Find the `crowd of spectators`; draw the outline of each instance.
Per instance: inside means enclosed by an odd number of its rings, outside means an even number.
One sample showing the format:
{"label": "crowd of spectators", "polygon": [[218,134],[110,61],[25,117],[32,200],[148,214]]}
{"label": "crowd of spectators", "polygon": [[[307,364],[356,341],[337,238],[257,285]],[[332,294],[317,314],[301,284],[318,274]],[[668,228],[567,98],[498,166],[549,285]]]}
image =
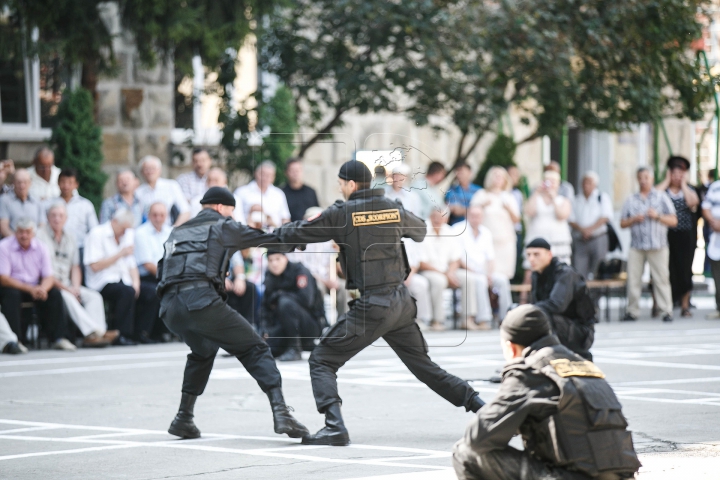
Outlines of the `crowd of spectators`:
{"label": "crowd of spectators", "polygon": [[[0,348],[5,354],[26,352],[28,313],[34,312],[51,347],[63,350],[167,341],[173,337],[159,320],[159,303],[155,294],[157,266],[172,228],[199,213],[201,196],[212,186],[228,187],[227,175],[203,148],[192,152],[192,170],[173,179],[163,178],[161,160],[148,155],[139,162],[139,176],[129,168],[115,174],[116,193],[103,200],[97,217],[93,204],[81,195],[77,172],[55,166],[53,152],[44,147],[37,152],[30,169],[15,169],[11,161],[0,162]],[[494,320],[501,320],[511,303],[510,281],[530,283],[531,269],[523,254],[524,246],[541,237],[549,243],[553,259],[572,265],[585,279],[594,279],[608,252],[613,213],[611,197],[598,189],[598,174],[585,171],[578,194],[561,177],[558,163],[547,164],[540,184],[524,191],[521,171],[516,167],[490,167],[481,186],[474,183],[472,167],[462,163],[449,172],[441,162],[431,162],[422,174],[400,161],[389,171],[377,167],[373,185],[428,223],[425,242],[404,241],[410,270],[405,282],[417,301],[419,327],[444,330],[448,316],[448,294],[464,329],[490,329]],[[688,161],[679,156],[669,160],[666,179],[655,187],[650,169],[638,169],[639,192],[627,199],[621,211],[620,227],[630,229],[631,241],[627,256],[628,308],[625,320],[637,319],[644,266],[649,264],[657,313],[672,321],[673,305],[680,306],[683,317],[691,315],[692,266],[698,219],[702,213],[709,228],[707,259],[716,281],[720,284],[720,183],[709,183],[700,191],[687,184]],[[275,354],[294,360],[306,346],[301,340],[309,331],[315,337],[326,320],[345,313],[349,297],[336,259],[341,247],[329,242],[307,246],[303,252],[270,255],[262,248],[243,250],[232,257],[225,287],[229,303],[268,338],[283,337],[272,346]],[[256,228],[269,230],[287,222],[310,218],[321,212],[316,191],[304,183],[302,161],[290,158],[285,167],[286,184],[275,187],[276,165],[266,160],[257,166],[251,181],[235,190],[235,219]],[[330,293],[335,315],[325,315],[323,300]]]}

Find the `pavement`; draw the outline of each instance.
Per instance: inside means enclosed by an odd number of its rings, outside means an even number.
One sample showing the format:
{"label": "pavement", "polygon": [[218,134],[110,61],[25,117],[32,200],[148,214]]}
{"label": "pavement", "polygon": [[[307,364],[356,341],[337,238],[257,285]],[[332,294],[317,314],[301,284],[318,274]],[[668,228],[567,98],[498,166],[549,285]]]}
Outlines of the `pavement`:
{"label": "pavement", "polygon": [[[204,436],[196,440],[179,440],[166,433],[179,401],[186,347],[182,343],[63,352],[41,351],[19,356],[0,355],[0,479],[173,479],[177,478],[218,479],[332,479],[415,480],[454,479],[450,458],[453,444],[461,437],[472,415],[452,406],[416,380],[381,340],[346,364],[339,374],[340,391],[344,401],[343,410],[352,440],[350,447],[301,446],[298,441],[274,434],[268,400],[235,358],[217,357],[209,385],[196,404],[196,422]],[[622,402],[643,465],[639,480],[718,479],[720,460],[720,321],[705,321],[703,311],[695,311],[695,319],[678,319],[668,324],[646,318],[636,322],[598,324],[593,354]],[[436,332],[426,334],[432,359],[449,371],[472,382],[483,398],[491,399],[498,386],[484,381],[503,365],[498,330],[486,332]],[[287,402],[294,407],[296,416],[313,431],[321,427],[323,419],[315,410],[306,361],[280,364]],[[521,446],[516,436],[512,445]]]}

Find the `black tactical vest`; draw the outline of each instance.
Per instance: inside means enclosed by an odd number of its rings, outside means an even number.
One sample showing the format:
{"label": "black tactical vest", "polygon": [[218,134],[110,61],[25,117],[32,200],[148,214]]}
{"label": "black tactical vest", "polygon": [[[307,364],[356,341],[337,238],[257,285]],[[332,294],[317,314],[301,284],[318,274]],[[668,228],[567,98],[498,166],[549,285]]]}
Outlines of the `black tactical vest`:
{"label": "black tactical vest", "polygon": [[203,223],[185,224],[175,228],[164,245],[164,255],[158,267],[158,282],[157,293],[161,294],[169,286],[185,282],[204,280],[213,283],[218,291],[224,292],[224,282],[230,258],[230,252],[220,242],[223,224],[233,220],[225,217],[218,219],[213,219]]}
{"label": "black tactical vest", "polygon": [[544,375],[553,381],[560,390],[558,412],[540,421],[529,421],[523,424],[520,429],[526,448],[533,456],[553,465],[584,473],[593,477],[606,473],[612,473],[631,478],[641,465],[634,450],[631,434],[626,428],[628,424],[621,411],[621,405],[609,384],[604,379],[604,374],[592,363],[568,351],[559,344],[542,348],[527,357],[524,364],[518,364],[517,368]]}

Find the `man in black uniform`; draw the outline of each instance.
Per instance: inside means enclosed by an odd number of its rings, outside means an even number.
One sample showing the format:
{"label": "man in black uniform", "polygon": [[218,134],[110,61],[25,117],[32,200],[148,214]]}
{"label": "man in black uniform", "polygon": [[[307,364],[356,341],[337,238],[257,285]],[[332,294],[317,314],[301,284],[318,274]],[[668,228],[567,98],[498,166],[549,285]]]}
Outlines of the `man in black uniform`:
{"label": "man in black uniform", "polygon": [[300,361],[302,351],[312,351],[315,346],[314,342],[322,332],[322,328],[326,325],[323,298],[310,271],[300,263],[290,262],[285,254],[271,249],[267,254],[267,269],[264,282],[265,287],[262,304],[262,321],[268,336],[267,341],[274,355],[281,361]]}
{"label": "man in black uniform", "polygon": [[526,254],[532,270],[532,288],[531,303],[543,310],[548,317],[554,333],[562,344],[585,359],[592,360],[592,355],[589,350],[594,340],[594,328],[596,313],[595,307],[582,275],[570,266],[553,257],[550,244],[544,238],[536,238],[527,245]]}
{"label": "man in black uniform", "polygon": [[233,195],[224,187],[211,187],[200,201],[204,209],[194,218],[173,230],[165,245],[165,254],[158,266],[158,294],[161,298],[160,316],[170,330],[181,337],[191,349],[186,363],[180,408],[168,431],[183,438],[197,438],[201,434],[193,421],[193,411],[196,398],[204,392],[219,347],[236,356],[271,401],[275,433],[287,433],[290,437],[298,438],[308,433],[307,429],[291,416],[283,398],[280,374],[268,346],[255,332],[247,320],[227,305],[224,287],[229,260],[237,250],[276,242],[276,237],[237,223],[231,218],[236,203]]}
{"label": "man in black uniform", "polygon": [[448,373],[432,362],[428,355],[427,345],[414,319],[417,311],[414,300],[403,283],[409,269],[401,237],[408,237],[420,243],[428,232],[425,222],[403,208],[402,203],[385,198],[383,189],[369,189],[373,176],[362,162],[349,161],[342,166],[339,173],[340,189],[347,202],[339,201],[318,215],[304,221],[285,224],[275,231],[281,241],[292,244],[319,242],[334,240],[340,247],[339,259],[347,280],[347,288],[359,290],[361,297],[352,302],[349,311],[339,318],[338,322],[325,332],[310,357],[310,375],[318,412],[326,414],[326,426],[316,433],[303,437],[303,443],[317,445],[347,445],[350,441],[341,414],[336,375],[337,370],[355,355],[381,337],[385,340],[414,375],[438,394],[456,406],[477,412],[483,402],[467,382]]}
{"label": "man in black uniform", "polygon": [[[453,463],[459,480],[569,480],[633,478],[640,467],[620,404],[601,371],[592,363],[573,353],[561,344],[551,332],[551,327],[543,310],[531,305],[523,305],[509,312],[501,325],[501,345],[507,362],[502,373],[502,382],[495,398],[481,409],[468,427],[464,436],[454,447]],[[521,451],[509,446],[508,442],[520,432],[526,450]]]}

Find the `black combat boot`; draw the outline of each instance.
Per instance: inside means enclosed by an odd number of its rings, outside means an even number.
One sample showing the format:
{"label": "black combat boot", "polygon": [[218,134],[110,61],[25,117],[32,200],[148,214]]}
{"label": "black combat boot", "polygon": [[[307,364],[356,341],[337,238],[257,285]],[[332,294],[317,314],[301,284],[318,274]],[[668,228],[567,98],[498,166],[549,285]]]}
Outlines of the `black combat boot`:
{"label": "black combat boot", "polygon": [[282,362],[291,361],[297,361],[302,360],[301,351],[302,353],[302,348],[301,341],[299,337],[291,338],[287,349],[277,359]]}
{"label": "black combat boot", "polygon": [[302,443],[308,445],[320,445],[345,446],[350,444],[349,434],[344,424],[341,413],[341,403],[337,402],[328,407],[325,413],[326,417],[325,422],[325,426],[316,433],[312,435],[303,436]]}
{"label": "black combat boot", "polygon": [[282,391],[280,387],[269,390],[267,393],[272,409],[275,433],[281,434],[285,433],[292,438],[300,438],[309,434],[309,430],[294,418],[290,413],[290,408],[285,403]]}
{"label": "black combat boot", "polygon": [[468,411],[473,411],[471,412],[476,413],[479,411],[481,407],[485,405],[485,402],[480,398],[479,394],[475,394],[470,401],[468,406],[466,407]]}
{"label": "black combat boot", "polygon": [[198,396],[183,392],[180,405],[178,412],[169,429],[168,428],[168,433],[186,439],[191,439],[198,438],[202,435],[194,423],[193,419],[194,415],[194,404]]}

